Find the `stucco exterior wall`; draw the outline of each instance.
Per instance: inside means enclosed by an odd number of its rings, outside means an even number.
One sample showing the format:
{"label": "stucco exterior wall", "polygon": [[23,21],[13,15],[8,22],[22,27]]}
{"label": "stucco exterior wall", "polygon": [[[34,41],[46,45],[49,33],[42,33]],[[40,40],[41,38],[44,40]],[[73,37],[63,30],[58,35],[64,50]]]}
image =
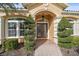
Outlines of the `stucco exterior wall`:
{"label": "stucco exterior wall", "polygon": [[49,35],[48,33],[49,37],[49,41],[50,40],[53,42],[54,30],[54,19],[51,19],[49,22]]}
{"label": "stucco exterior wall", "polygon": [[49,4],[48,9],[48,11],[50,11],[55,14],[56,14],[56,17],[61,16],[63,15],[61,14],[63,10],[62,10],[54,5],[53,4]]}
{"label": "stucco exterior wall", "polygon": [[73,35],[75,36],[79,36],[79,19],[75,20],[74,19],[73,30]]}
{"label": "stucco exterior wall", "polygon": [[1,16],[0,19],[0,45],[2,43],[5,37],[4,33],[5,35],[4,31],[5,33],[4,29],[5,31],[4,24],[5,22],[3,18]]}

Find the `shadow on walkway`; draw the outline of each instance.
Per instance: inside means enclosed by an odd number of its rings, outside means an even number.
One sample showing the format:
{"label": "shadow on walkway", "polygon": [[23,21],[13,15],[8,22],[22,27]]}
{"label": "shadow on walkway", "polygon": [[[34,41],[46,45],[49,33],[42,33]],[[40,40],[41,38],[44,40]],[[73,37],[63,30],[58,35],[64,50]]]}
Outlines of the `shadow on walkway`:
{"label": "shadow on walkway", "polygon": [[36,45],[35,46],[35,50],[47,41],[47,39],[37,39],[35,43]]}

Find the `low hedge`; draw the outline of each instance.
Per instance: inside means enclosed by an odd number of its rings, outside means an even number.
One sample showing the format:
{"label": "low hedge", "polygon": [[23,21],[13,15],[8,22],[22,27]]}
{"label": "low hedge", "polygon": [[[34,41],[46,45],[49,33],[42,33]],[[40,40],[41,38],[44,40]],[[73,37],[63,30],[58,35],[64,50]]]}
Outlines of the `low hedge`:
{"label": "low hedge", "polygon": [[64,38],[60,38],[58,39],[59,43],[71,43],[73,39],[73,36],[71,36]]}
{"label": "low hedge", "polygon": [[63,38],[59,38],[58,41],[60,43],[58,43],[60,47],[69,48],[75,47],[79,47],[79,36],[68,36],[70,37]]}
{"label": "low hedge", "polygon": [[6,39],[4,43],[5,52],[6,51],[7,51],[15,49],[18,47],[18,39]]}
{"label": "low hedge", "polygon": [[72,48],[73,46],[73,42],[72,44],[73,38],[73,36],[71,36],[64,38],[60,38],[58,39],[59,43],[58,43],[60,47],[68,48]]}
{"label": "low hedge", "polygon": [[73,46],[73,44],[71,43],[58,43],[59,46],[65,48],[72,48]]}
{"label": "low hedge", "polygon": [[72,42],[75,47],[79,46],[79,36],[74,36],[73,41]]}
{"label": "low hedge", "polygon": [[66,29],[66,30],[58,32],[58,36],[63,38],[66,37],[71,36],[69,35],[73,34],[73,30],[71,29]]}

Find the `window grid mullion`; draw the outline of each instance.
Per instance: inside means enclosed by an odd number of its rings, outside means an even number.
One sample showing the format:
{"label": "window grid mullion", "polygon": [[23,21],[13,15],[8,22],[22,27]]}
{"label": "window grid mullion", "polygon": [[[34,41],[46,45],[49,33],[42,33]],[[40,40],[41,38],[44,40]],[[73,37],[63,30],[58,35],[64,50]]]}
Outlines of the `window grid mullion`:
{"label": "window grid mullion", "polygon": [[19,37],[19,22],[17,22],[17,27],[16,31],[17,33],[17,37]]}
{"label": "window grid mullion", "polygon": [[[14,23],[16,24],[16,28],[14,29],[15,28],[10,28],[8,27],[8,33],[11,33],[9,31],[14,30],[16,30],[16,35],[14,36],[9,36],[8,34],[8,37],[15,37],[19,38],[19,37],[24,35],[20,35],[23,33],[21,31],[25,29],[21,28],[20,27],[20,26],[24,26],[19,24],[25,22],[23,21],[17,21],[19,20],[14,21],[12,20],[12,22],[11,21],[11,20],[9,21],[7,22],[9,23]],[[7,24],[9,25],[11,24]]]}

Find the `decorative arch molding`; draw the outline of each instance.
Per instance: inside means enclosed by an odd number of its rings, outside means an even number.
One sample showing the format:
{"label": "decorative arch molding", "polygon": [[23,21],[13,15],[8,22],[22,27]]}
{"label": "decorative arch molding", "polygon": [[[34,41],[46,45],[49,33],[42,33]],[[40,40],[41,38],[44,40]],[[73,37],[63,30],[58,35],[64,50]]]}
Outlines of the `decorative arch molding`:
{"label": "decorative arch molding", "polygon": [[37,20],[43,16],[47,19],[50,20],[55,18],[57,16],[55,14],[50,12],[51,11],[40,11],[42,12],[38,12],[35,16],[36,21]]}
{"label": "decorative arch molding", "polygon": [[50,10],[49,10],[42,9],[38,10],[33,13],[33,17],[35,17],[36,14],[43,11],[47,11],[52,13],[56,15],[57,17],[56,13],[55,13]]}

